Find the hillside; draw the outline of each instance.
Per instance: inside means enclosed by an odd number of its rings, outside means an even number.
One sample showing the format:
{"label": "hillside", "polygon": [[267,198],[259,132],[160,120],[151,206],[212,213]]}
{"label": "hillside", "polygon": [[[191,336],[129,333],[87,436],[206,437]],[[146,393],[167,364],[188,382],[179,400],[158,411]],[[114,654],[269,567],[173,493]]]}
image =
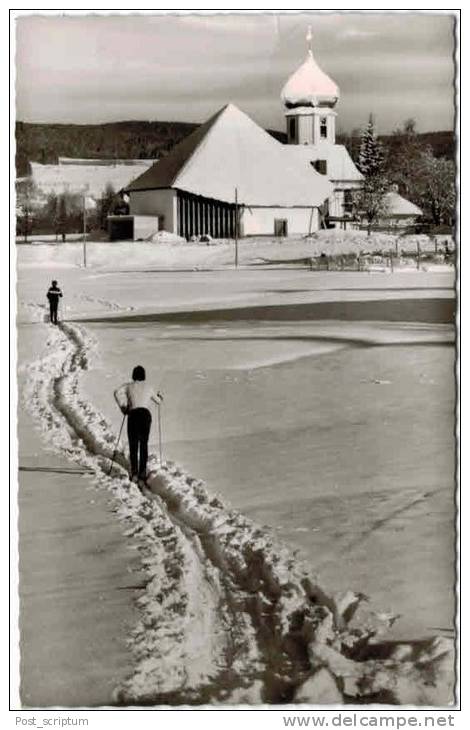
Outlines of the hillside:
{"label": "hillside", "polygon": [[[193,123],[175,122],[162,122],[126,121],[92,125],[30,123],[16,122],[16,168],[18,177],[30,174],[29,162],[33,161],[48,164],[57,163],[59,156],[80,158],[139,159],[150,159],[164,156],[177,143],[192,132],[198,125]],[[269,132],[281,141],[285,141],[285,136],[281,132]]]}
{"label": "hillside", "polygon": [[150,122],[130,121],[91,125],[28,123],[16,122],[16,167],[18,176],[29,174],[29,161],[52,164],[57,162],[59,156],[83,158],[116,158],[149,159],[163,156],[176,143],[193,131],[198,125],[189,123],[169,122]]}
{"label": "hillside", "polygon": [[[433,132],[417,133],[417,139],[422,145],[431,147],[435,157],[443,157],[450,160],[455,158],[455,137],[453,131],[437,131]],[[357,160],[360,144],[360,135],[337,134],[337,142],[346,146],[353,159]],[[385,147],[391,149],[399,146],[403,138],[401,134],[393,134],[389,135],[380,135],[379,138]]]}
{"label": "hillside", "polygon": [[[17,147],[16,162],[17,176],[29,174],[29,161],[53,164],[57,162],[59,156],[82,158],[114,158],[148,159],[162,157],[178,142],[193,131],[198,125],[193,123],[175,122],[164,122],[125,121],[92,125],[28,123],[16,122],[16,139]],[[454,136],[452,132],[443,131],[418,134],[420,140],[431,146],[436,156],[451,159],[454,155]],[[355,159],[359,144],[359,137],[350,135],[338,135],[337,142],[345,145]],[[286,142],[286,136],[282,131],[266,130],[281,142]],[[382,141],[386,144],[399,142],[399,136],[381,136]]]}

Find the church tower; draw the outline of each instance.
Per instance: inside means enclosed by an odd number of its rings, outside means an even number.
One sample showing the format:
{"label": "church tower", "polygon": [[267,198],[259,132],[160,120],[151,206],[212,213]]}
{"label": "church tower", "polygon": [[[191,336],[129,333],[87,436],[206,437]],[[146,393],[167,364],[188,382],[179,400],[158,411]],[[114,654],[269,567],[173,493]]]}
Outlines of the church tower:
{"label": "church tower", "polygon": [[324,73],[315,60],[312,51],[312,34],[309,26],[307,37],[309,48],[306,60],[290,77],[282,89],[281,96],[285,109],[287,129],[288,144],[303,145],[334,145],[336,141],[335,132],[335,121],[337,115],[334,108],[339,98],[339,90],[335,82]]}

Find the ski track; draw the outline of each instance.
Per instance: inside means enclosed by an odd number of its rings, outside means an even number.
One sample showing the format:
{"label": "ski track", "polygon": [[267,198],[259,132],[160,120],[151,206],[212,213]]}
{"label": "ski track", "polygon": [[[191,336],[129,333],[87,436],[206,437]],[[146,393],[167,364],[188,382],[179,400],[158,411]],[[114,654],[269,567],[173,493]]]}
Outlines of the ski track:
{"label": "ski track", "polygon": [[[35,302],[29,302],[25,300],[19,300],[18,305],[19,309],[23,309],[27,313],[30,322],[49,322],[49,309],[47,304],[39,304]],[[131,305],[126,306],[114,301],[101,298],[97,298],[90,295],[78,294],[75,298],[82,302],[86,302],[92,304],[96,304],[100,309],[104,307],[106,309],[113,312],[131,312],[135,310],[135,307]],[[76,311],[71,305],[61,302],[61,309],[65,312]]]}
{"label": "ski track", "polygon": [[113,510],[125,526],[125,536],[136,544],[147,579],[145,590],[136,600],[138,619],[128,638],[134,662],[125,681],[114,691],[117,705],[246,704],[299,702],[336,703],[448,704],[453,701],[453,643],[441,636],[418,642],[396,643],[382,637],[395,618],[370,615],[358,622],[356,613],[365,597],[350,591],[342,597],[327,596],[311,573],[284,547],[277,543],[268,529],[259,526],[206,491],[204,484],[170,461],[160,466],[154,454],[150,454],[148,488],[142,493],[128,478],[125,453],[118,452],[112,477],[108,473],[116,437],[110,424],[80,393],[80,374],[88,369],[98,344],[83,327],[68,322],[50,328],[43,356],[23,369],[27,374],[21,404],[30,412],[49,447],[93,472],[94,487],[111,491]]}
{"label": "ski track", "polygon": [[97,298],[89,295],[81,295],[79,294],[77,298],[82,301],[91,302],[89,303],[97,304],[113,311],[134,311],[135,307],[130,305],[128,306],[123,305],[118,302],[105,299],[101,298]]}

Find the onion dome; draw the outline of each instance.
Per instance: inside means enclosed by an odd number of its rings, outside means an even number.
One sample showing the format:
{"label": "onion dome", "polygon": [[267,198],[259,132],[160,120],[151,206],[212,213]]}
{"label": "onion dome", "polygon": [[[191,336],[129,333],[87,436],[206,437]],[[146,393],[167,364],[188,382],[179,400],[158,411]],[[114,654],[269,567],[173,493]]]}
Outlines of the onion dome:
{"label": "onion dome", "polygon": [[339,97],[339,91],[338,87],[335,83],[328,75],[324,73],[315,60],[310,48],[307,57],[305,61],[290,77],[284,86],[281,93],[281,98],[284,104],[287,108],[291,108],[301,106],[328,106],[333,107],[336,103]]}

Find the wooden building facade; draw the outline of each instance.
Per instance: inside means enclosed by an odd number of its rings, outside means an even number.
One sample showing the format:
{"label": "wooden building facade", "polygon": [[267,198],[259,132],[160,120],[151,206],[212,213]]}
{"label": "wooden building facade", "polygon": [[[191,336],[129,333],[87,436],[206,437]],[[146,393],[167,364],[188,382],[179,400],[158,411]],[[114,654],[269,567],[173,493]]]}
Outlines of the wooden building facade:
{"label": "wooden building facade", "polygon": [[209,235],[213,238],[231,238],[235,237],[236,209],[235,205],[177,190],[177,234],[188,239],[192,236]]}

